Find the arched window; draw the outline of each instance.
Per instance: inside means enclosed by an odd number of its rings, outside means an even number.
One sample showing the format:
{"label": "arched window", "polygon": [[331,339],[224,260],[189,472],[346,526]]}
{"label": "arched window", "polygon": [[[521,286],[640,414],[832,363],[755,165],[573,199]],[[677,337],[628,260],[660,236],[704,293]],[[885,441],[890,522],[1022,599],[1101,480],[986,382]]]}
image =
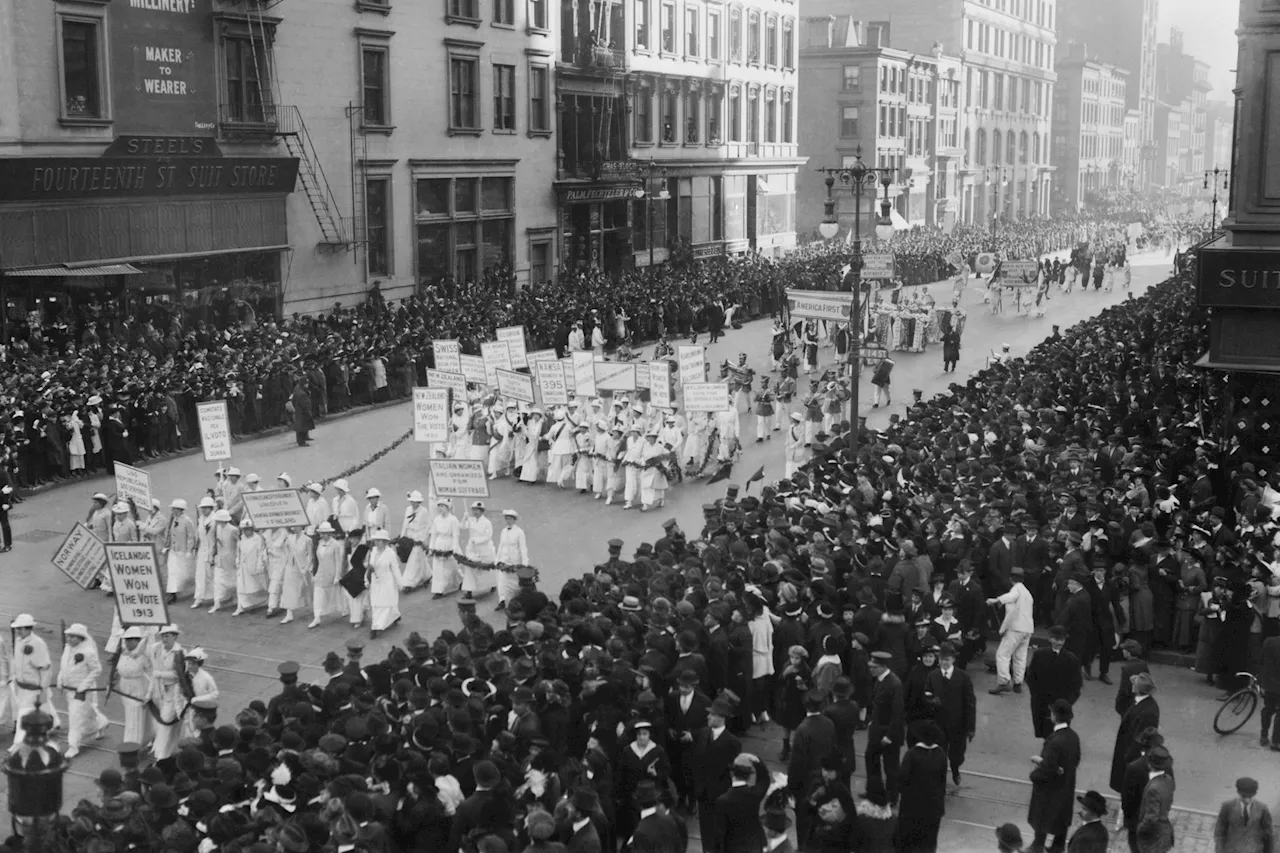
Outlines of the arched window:
{"label": "arched window", "polygon": [[1006,140],[1007,140],[1006,149],[1007,162],[1010,164],[1015,164],[1016,148],[1016,137],[1014,131],[1008,130]]}
{"label": "arched window", "polygon": [[964,132],[964,138],[963,136],[964,145],[963,149],[973,162],[976,162],[976,156],[973,155],[971,145],[971,138],[970,131],[967,127]]}
{"label": "arched window", "polygon": [[999,165],[1002,161],[1002,152],[1003,134],[997,130],[992,132],[992,158],[991,162],[995,165]]}
{"label": "arched window", "polygon": [[976,165],[985,165],[987,153],[986,146],[987,139],[985,129],[979,128],[976,134],[975,161]]}
{"label": "arched window", "polygon": [[1040,136],[1038,131],[1033,133],[1033,144],[1032,151],[1033,155],[1032,164],[1038,164],[1041,162],[1040,151]]}
{"label": "arched window", "polygon": [[1028,157],[1029,153],[1028,148],[1028,135],[1025,131],[1021,131],[1019,139],[1019,159],[1020,163],[1025,164],[1028,162]]}

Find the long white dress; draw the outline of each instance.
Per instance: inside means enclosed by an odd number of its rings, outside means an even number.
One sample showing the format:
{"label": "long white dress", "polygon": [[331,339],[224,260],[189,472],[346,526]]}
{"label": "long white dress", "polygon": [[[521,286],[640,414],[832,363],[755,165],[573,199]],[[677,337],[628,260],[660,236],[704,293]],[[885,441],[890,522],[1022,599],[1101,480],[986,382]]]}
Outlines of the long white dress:
{"label": "long white dress", "polygon": [[571,460],[575,448],[573,438],[573,423],[565,417],[562,412],[558,412],[555,421],[548,431],[547,437],[550,442],[550,449],[548,453],[548,463],[547,480],[548,484],[563,485],[566,469],[571,469]]}
{"label": "long white dress", "polygon": [[444,552],[443,555],[430,555],[428,559],[431,571],[431,589],[433,594],[449,594],[457,590],[460,583],[456,559],[452,555],[458,552],[459,524],[458,519],[450,512],[437,512],[430,522],[428,545],[430,551]]}
{"label": "long white dress", "polygon": [[342,543],[332,538],[327,539],[321,538],[316,547],[317,568],[313,580],[312,606],[313,619],[317,620],[327,615],[340,612],[344,609],[343,604],[343,589],[337,584],[346,568],[345,549]]}
{"label": "long white dress", "polygon": [[153,682],[152,697],[159,710],[161,719],[170,723],[156,725],[152,751],[157,760],[169,758],[176,752],[180,733],[180,719],[185,700],[180,691],[177,671],[178,663],[177,656],[182,650],[182,645],[175,643],[172,649],[166,649],[162,640],[157,638],[151,642],[147,652],[152,662],[151,671]]}
{"label": "long white dress", "polygon": [[286,541],[286,559],[279,603],[280,607],[286,610],[293,610],[305,607],[307,603],[313,559],[313,544],[311,538],[302,531],[289,535]]}
{"label": "long white dress", "polygon": [[[96,644],[91,638],[83,638],[76,647],[68,643],[63,648],[57,680],[57,684],[68,705],[67,720],[68,755],[78,752],[83,738],[105,729],[109,723],[107,718],[89,698],[96,697],[96,689],[103,669]],[[78,691],[87,691],[80,694],[82,698],[77,698]]]}
{"label": "long white dress", "polygon": [[[524,531],[517,524],[501,529],[496,552],[496,562],[510,566],[529,565],[528,547]],[[499,601],[506,603],[513,599],[519,591],[519,582],[514,572],[508,571],[497,571],[496,575]]]}
{"label": "long white dress", "polygon": [[[663,502],[668,482],[666,476],[660,468],[653,466],[640,469],[642,508],[646,509]],[[643,465],[660,459],[669,453],[667,448],[656,440],[651,443],[646,439],[642,447],[641,460]]]}
{"label": "long white dress", "polygon": [[264,603],[267,597],[268,585],[268,545],[262,536],[255,532],[241,536],[236,555],[236,593],[238,609],[245,610],[254,608]]}
{"label": "long white dress", "polygon": [[288,543],[290,536],[286,528],[276,528],[264,532],[267,555],[268,591],[268,609],[273,610],[279,607],[289,555],[288,550]]}
{"label": "long white dress", "polygon": [[384,630],[400,619],[399,596],[403,583],[399,561],[393,547],[375,545],[368,558],[368,593],[371,612],[371,629],[377,631]]}
{"label": "long white dress", "polygon": [[403,585],[405,589],[413,589],[426,583],[430,578],[430,569],[424,546],[430,534],[430,522],[427,511],[420,505],[416,506],[410,505],[406,510],[399,533],[399,537],[412,539],[415,543],[407,561],[403,574]]}
{"label": "long white dress", "polygon": [[126,649],[122,651],[116,665],[118,685],[124,711],[124,728],[123,741],[146,745],[150,739],[151,719],[145,703],[152,697],[152,673],[154,664],[147,650],[147,644],[143,639],[132,653]]}
{"label": "long white dress", "polygon": [[539,449],[540,441],[543,437],[544,419],[540,414],[533,414],[525,425],[524,432],[526,439],[522,456],[518,458],[521,469],[519,478],[522,482],[531,483],[537,483],[541,472],[541,461],[544,455]]}
{"label": "long white dress", "polygon": [[[462,528],[469,533],[464,556],[471,560],[490,565],[496,562],[496,551],[494,545],[492,524],[486,516],[468,517],[462,524]],[[474,594],[486,592],[493,588],[492,570],[467,566],[463,567],[462,591]]]}
{"label": "long white dress", "polygon": [[195,522],[184,513],[169,522],[166,585],[166,591],[175,594],[182,593],[188,585],[195,570],[201,541]]}
{"label": "long white dress", "polygon": [[67,444],[67,449],[70,459],[70,471],[84,470],[85,466],[86,447],[83,438],[82,429],[84,425],[77,411],[64,418],[64,423],[71,433],[71,437]]}

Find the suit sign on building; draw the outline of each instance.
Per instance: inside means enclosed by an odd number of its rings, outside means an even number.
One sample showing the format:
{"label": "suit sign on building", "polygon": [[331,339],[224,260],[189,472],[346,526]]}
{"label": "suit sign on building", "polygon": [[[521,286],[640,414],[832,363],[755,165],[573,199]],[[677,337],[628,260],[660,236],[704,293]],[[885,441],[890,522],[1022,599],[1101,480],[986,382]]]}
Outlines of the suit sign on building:
{"label": "suit sign on building", "polygon": [[206,134],[216,127],[218,102],[214,73],[217,61],[211,0],[121,0],[112,4],[110,22],[114,127],[118,134]]}

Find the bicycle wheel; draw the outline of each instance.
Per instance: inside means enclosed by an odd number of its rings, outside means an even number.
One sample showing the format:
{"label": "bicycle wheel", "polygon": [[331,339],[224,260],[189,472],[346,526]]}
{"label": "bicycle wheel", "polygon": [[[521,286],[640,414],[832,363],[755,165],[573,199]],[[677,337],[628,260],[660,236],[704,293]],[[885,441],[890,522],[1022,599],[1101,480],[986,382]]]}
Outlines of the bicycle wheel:
{"label": "bicycle wheel", "polygon": [[1255,711],[1258,699],[1257,694],[1249,688],[1245,688],[1238,691],[1226,700],[1219,709],[1214,718],[1213,725],[1214,730],[1220,735],[1232,734],[1246,724]]}

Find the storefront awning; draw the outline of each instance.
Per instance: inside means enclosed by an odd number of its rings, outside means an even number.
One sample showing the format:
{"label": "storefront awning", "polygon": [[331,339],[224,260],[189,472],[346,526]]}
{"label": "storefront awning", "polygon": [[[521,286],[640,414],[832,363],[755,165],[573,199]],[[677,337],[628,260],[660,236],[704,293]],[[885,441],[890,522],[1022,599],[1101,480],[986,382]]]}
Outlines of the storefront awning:
{"label": "storefront awning", "polygon": [[70,267],[61,265],[57,266],[15,270],[0,270],[0,275],[11,277],[90,277],[120,275],[130,275],[143,274],[141,270],[129,264],[112,264],[96,266]]}

